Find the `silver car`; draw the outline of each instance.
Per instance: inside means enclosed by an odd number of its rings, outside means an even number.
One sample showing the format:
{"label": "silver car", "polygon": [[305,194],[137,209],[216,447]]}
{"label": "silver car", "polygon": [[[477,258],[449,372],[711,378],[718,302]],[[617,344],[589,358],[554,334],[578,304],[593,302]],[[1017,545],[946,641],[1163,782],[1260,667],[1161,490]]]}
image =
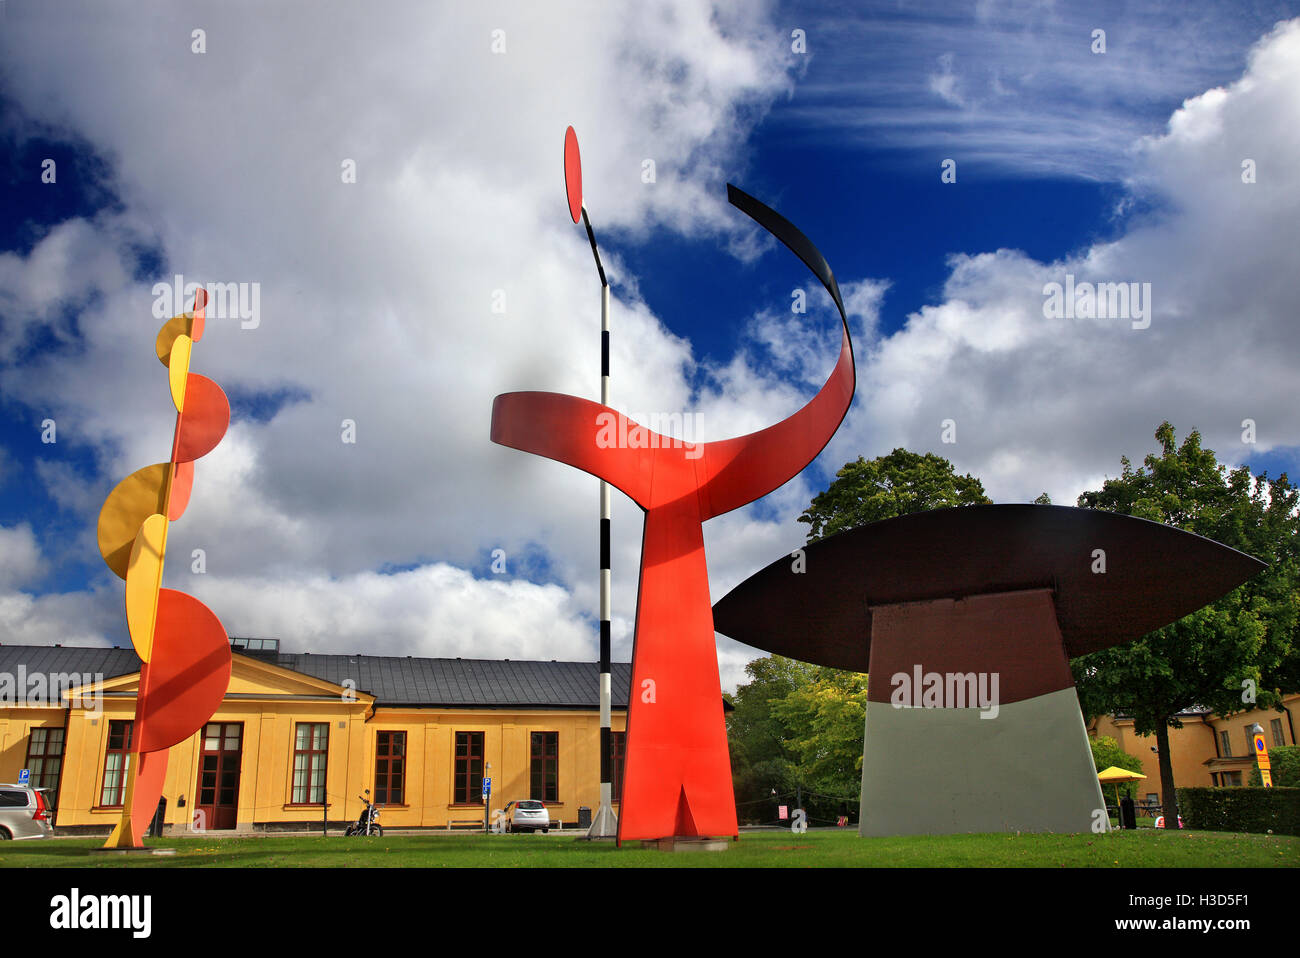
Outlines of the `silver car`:
{"label": "silver car", "polygon": [[508,826],[509,832],[534,832],[540,829],[544,833],[548,833],[550,824],[549,814],[543,802],[536,800],[526,800],[511,803],[507,806]]}
{"label": "silver car", "polygon": [[0,785],[0,841],[51,837],[53,831],[50,819],[50,811],[42,790],[20,785],[7,785]]}

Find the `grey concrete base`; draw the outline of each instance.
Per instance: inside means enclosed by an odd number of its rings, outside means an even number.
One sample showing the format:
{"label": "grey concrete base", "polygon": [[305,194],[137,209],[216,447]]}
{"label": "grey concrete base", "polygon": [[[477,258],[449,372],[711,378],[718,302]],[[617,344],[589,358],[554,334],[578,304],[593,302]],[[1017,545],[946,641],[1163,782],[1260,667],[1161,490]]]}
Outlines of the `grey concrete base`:
{"label": "grey concrete base", "polygon": [[670,837],[656,840],[641,840],[641,848],[646,849],[671,852],[705,851],[714,852],[726,851],[730,844],[730,839],[701,838],[697,837]]}
{"label": "grey concrete base", "polygon": [[982,709],[896,708],[887,703],[867,702],[860,836],[997,832],[1013,831],[1079,833],[1092,831],[1097,808],[1107,829],[1108,820],[1075,690],[1071,687],[1000,707],[996,718],[981,718]]}
{"label": "grey concrete base", "polygon": [[617,817],[611,806],[602,802],[599,806],[585,837],[592,839],[616,838],[618,829]]}

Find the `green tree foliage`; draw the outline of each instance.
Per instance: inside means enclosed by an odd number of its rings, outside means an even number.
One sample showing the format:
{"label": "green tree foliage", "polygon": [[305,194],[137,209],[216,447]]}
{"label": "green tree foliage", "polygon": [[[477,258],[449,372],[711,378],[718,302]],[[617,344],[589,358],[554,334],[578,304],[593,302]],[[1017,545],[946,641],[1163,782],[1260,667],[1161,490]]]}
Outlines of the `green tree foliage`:
{"label": "green tree foliage", "polygon": [[817,670],[816,666],[773,655],[750,662],[745,668],[750,682],[739,686],[734,696],[728,696],[734,708],[726,717],[734,789],[741,821],[763,822],[771,819],[774,804],[773,791],[780,796],[794,791],[797,784],[793,751],[788,745],[789,733],[783,721],[773,714],[773,708],[796,689],[811,682]]}
{"label": "green tree foliage", "polygon": [[[1139,773],[1143,773],[1143,767],[1140,759],[1122,750],[1115,739],[1107,736],[1089,738],[1095,768],[1099,772],[1112,766]],[[1118,796],[1136,798],[1140,782],[1118,783]],[[1116,785],[1103,785],[1103,793],[1108,800],[1116,795]]]}
{"label": "green tree foliage", "polygon": [[813,822],[832,822],[847,806],[856,813],[864,730],[866,675],[816,666],[775,655],[749,662],[745,670],[750,679],[729,698],[735,709],[727,715],[728,737],[739,816],[742,822],[774,822],[778,803],[793,807],[795,794],[802,790],[803,804]]}
{"label": "green tree foliage", "polygon": [[981,482],[970,475],[957,476],[950,461],[932,454],[921,455],[899,448],[887,455],[868,461],[861,457],[839,469],[836,479],[825,492],[818,494],[797,521],[810,525],[808,543],[879,520],[931,509],[992,503],[985,495]]}
{"label": "green tree foliage", "polygon": [[865,674],[822,668],[814,681],[795,689],[783,700],[773,706],[774,715],[784,723],[791,737],[787,744],[794,757],[794,767],[799,780],[812,790],[827,795],[852,796],[859,793],[864,740],[867,679]]}
{"label": "green tree foliage", "polygon": [[1296,634],[1300,616],[1300,516],[1297,512],[1297,491],[1284,475],[1271,481],[1265,474],[1253,477],[1245,466],[1230,472],[1200,445],[1200,435],[1193,430],[1179,447],[1173,427],[1167,421],[1154,433],[1162,452],[1146,455],[1143,466],[1135,469],[1122,457],[1123,475],[1079,497],[1078,506],[1124,513],[1178,527],[1218,541],[1271,563],[1270,568],[1223,598],[1173,624],[1133,642],[1078,658],[1071,663],[1083,711],[1090,716],[1107,713],[1132,715],[1137,733],[1156,735],[1166,809],[1174,807],[1175,787],[1169,755],[1168,727],[1181,727],[1176,714],[1197,704],[1223,714],[1277,704],[1281,693],[1300,688],[1300,643]]}

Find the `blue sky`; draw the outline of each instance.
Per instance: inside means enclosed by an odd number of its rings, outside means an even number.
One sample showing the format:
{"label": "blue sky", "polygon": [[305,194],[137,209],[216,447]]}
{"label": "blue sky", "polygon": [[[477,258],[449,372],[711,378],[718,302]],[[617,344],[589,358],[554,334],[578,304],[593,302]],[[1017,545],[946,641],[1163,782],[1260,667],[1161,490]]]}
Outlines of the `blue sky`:
{"label": "blue sky", "polygon": [[[827,375],[834,353],[834,320],[823,301],[794,316],[790,291],[815,286],[802,266],[724,203],[731,181],[790,217],[825,253],[850,301],[860,377],[854,408],[827,453],[782,491],[705,527],[714,597],[802,541],[795,517],[845,460],[905,447],[942,454],[981,478],[995,501],[1025,501],[1045,490],[1063,504],[1152,449],[1160,420],[1200,430],[1222,461],[1295,472],[1300,428],[1294,401],[1294,263],[1300,100],[1299,4],[935,4],[649,3],[627,10],[565,3],[544,15],[509,3],[464,9],[402,3],[367,21],[349,4],[135,4],[109,15],[97,4],[0,0],[0,182],[0,642],[126,643],[120,589],[93,547],[97,508],[118,479],[166,455],[171,430],[165,376],[152,354],[154,283],[187,280],[259,284],[257,323],[217,316],[193,361],[230,394],[235,418],[223,446],[199,463],[192,507],[174,527],[166,583],[202,597],[234,634],[279,636],[290,650],[556,658],[594,658],[596,482],[487,442],[491,396],[536,387],[594,397],[598,387],[598,286],[583,233],[568,220],[560,165],[564,126],[574,124],[582,145],[586,201],[614,283],[614,405],[631,414],[697,412],[705,440],[751,431],[794,411]],[[1064,323],[1042,313],[1043,286],[1070,273],[1082,281],[1151,283],[1151,326],[1137,330],[1123,317]],[[615,655],[629,656],[640,526],[636,508],[615,502]],[[755,653],[724,639],[718,646],[726,687]],[[340,443],[342,419],[357,422],[358,443]],[[958,442],[941,442],[940,422],[955,420]],[[56,421],[57,443],[41,443],[43,420]],[[1257,163],[1257,183],[1241,182],[1243,159]],[[201,575],[184,559],[199,547],[207,558]],[[43,160],[55,160],[56,183],[41,183]],[[1244,419],[1257,422],[1257,442],[1242,442]],[[956,183],[940,181],[945,159],[956,161]],[[493,549],[508,557],[505,575],[492,571]]]}

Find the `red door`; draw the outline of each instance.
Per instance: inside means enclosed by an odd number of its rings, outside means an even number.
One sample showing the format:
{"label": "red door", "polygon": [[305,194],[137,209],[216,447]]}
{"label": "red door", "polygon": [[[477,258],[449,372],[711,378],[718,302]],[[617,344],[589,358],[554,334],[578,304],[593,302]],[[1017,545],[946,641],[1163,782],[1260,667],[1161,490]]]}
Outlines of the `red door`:
{"label": "red door", "polygon": [[202,750],[199,767],[197,818],[196,827],[211,829],[234,829],[237,823],[238,790],[242,749],[242,723],[208,723],[204,729]]}

